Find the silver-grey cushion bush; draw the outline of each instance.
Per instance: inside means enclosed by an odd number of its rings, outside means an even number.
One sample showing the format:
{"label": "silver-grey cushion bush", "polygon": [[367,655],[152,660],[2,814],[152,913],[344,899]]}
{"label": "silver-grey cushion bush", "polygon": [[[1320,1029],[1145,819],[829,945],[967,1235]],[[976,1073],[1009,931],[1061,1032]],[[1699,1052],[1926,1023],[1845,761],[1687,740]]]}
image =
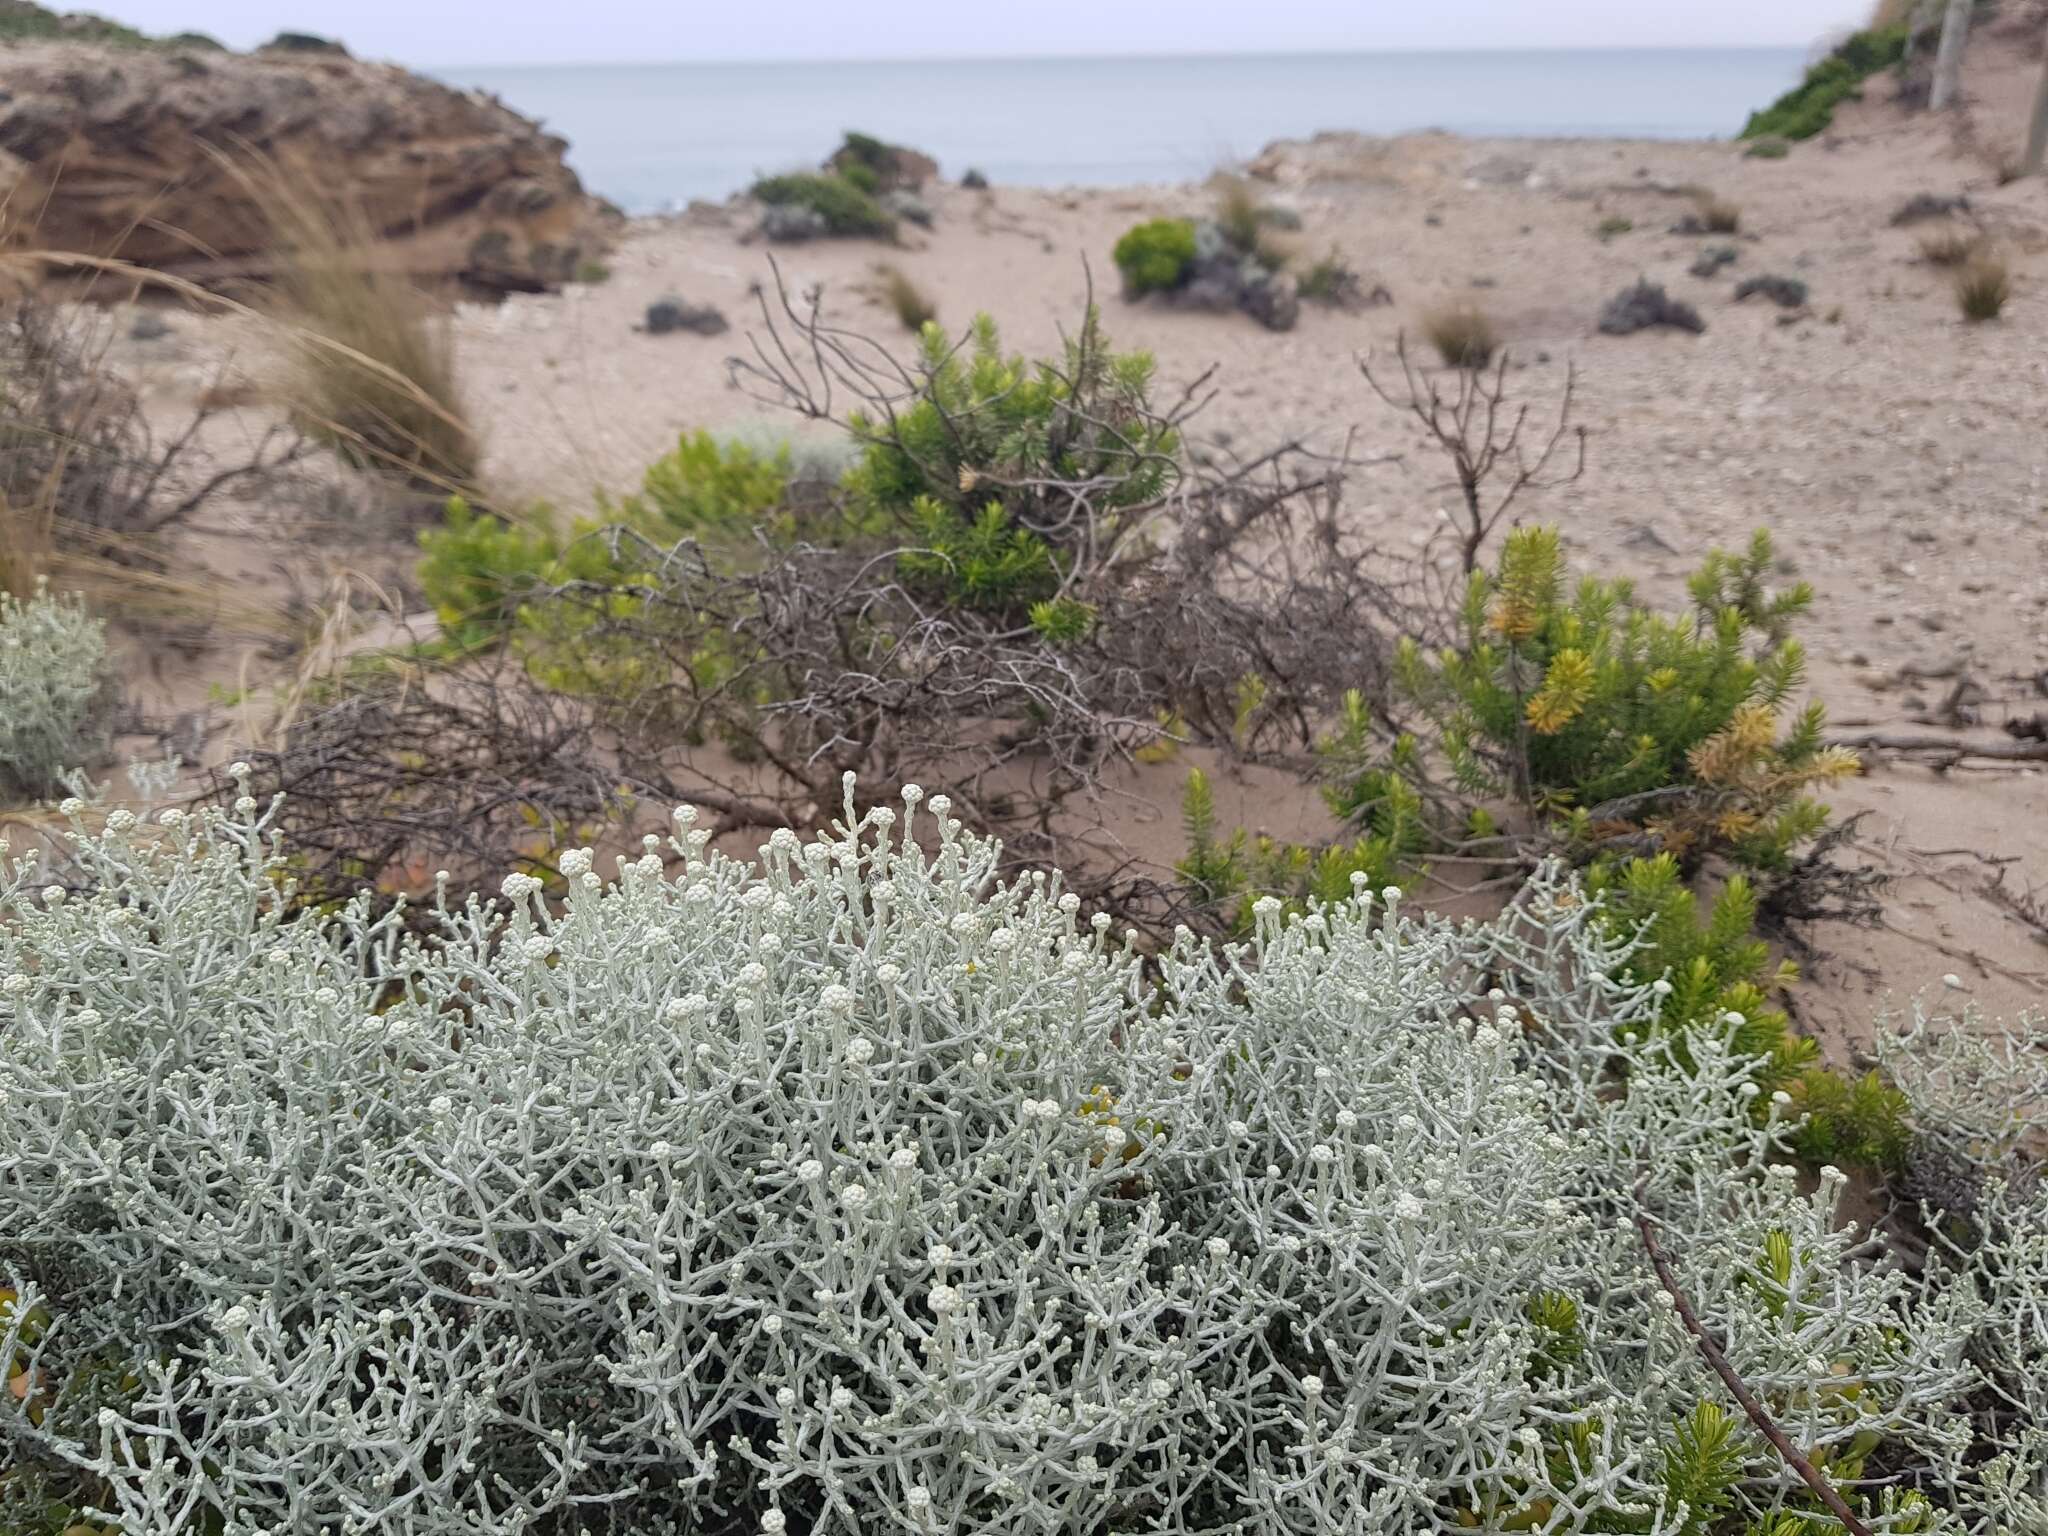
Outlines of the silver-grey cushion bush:
{"label": "silver-grey cushion bush", "polygon": [[[1640,1179],[1687,1286],[1746,1377],[1816,1451],[1884,1433],[1955,1480],[1956,1521],[1987,1535],[2038,1513],[2042,1442],[2019,1432],[1989,1475],[1962,1467],[1975,1340],[2040,1351],[2014,1323],[2048,1294],[2038,1254],[2026,1302],[1959,1266],[1948,1284],[1918,1284],[1839,1212],[1839,1176],[1808,1190],[1774,1162],[1782,1119],[1750,1113],[1758,1064],[1704,1044],[1690,1072],[1648,1035],[1653,997],[1608,979],[1623,956],[1571,881],[1546,873],[1493,925],[1406,918],[1371,894],[1297,920],[1263,903],[1250,945],[1218,953],[1185,934],[1154,970],[1052,878],[997,885],[994,853],[915,790],[810,842],[778,832],[752,868],[715,855],[690,814],[608,880],[571,852],[564,904],[515,874],[498,902],[449,903],[430,942],[364,905],[324,921],[281,921],[284,864],[259,806],[76,833],[79,896],[18,865],[0,888],[0,1255],[13,1290],[0,1348],[35,1388],[0,1405],[22,1454],[97,1477],[126,1536],[171,1536],[217,1516],[227,1532],[504,1533],[575,1530],[1069,1536],[1148,1531],[1390,1536],[1533,1516],[1535,1530],[1685,1529],[1662,1478],[1675,1421],[1720,1393],[1645,1264],[1630,1220]],[[1761,1439],[1745,1436],[1742,1505],[1766,1515],[1799,1489]],[[1787,1285],[1756,1280],[1774,1234],[1794,1255]]]}

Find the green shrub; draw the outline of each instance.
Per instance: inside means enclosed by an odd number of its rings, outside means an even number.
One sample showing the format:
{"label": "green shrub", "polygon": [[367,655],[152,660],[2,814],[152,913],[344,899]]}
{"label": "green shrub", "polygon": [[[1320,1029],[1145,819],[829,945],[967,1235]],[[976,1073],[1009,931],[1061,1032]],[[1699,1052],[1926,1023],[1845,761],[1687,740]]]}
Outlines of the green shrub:
{"label": "green shrub", "polygon": [[1801,84],[1749,118],[1739,137],[1746,139],[1802,140],[1816,135],[1829,125],[1835,105],[1859,95],[1862,82],[1870,75],[1901,62],[1906,48],[1907,28],[1899,26],[1857,32],[1807,70]]}
{"label": "green shrub", "polygon": [[769,205],[795,205],[811,209],[823,218],[829,233],[841,236],[894,237],[897,222],[874,197],[841,174],[799,172],[763,178],[752,185],[752,196]]}
{"label": "green shrub", "polygon": [[687,539],[730,550],[759,530],[786,537],[791,531],[784,499],[791,473],[791,456],[786,444],[765,452],[743,441],[721,440],[702,430],[682,435],[676,448],[647,467],[640,490],[618,502],[600,501],[605,521],[623,522],[659,543]]}
{"label": "green shrub", "polygon": [[1297,291],[1303,300],[1332,305],[1348,305],[1360,302],[1363,297],[1362,286],[1358,275],[1339,250],[1333,248],[1324,256],[1308,264],[1298,276]]}
{"label": "green shrub", "polygon": [[1133,297],[1152,292],[1173,290],[1184,282],[1196,256],[1195,226],[1190,220],[1163,218],[1142,223],[1125,232],[1114,247],[1113,258],[1123,278],[1126,292]]}
{"label": "green shrub", "polygon": [[1698,917],[1698,902],[1669,853],[1619,865],[1596,864],[1587,877],[1587,891],[1602,898],[1604,923],[1617,938],[1639,940],[1619,974],[1634,985],[1652,987],[1657,997],[1655,1028],[1672,1038],[1678,1060],[1691,1063],[1690,1039],[1731,1040],[1738,1053],[1763,1059],[1755,1112],[1760,1121],[1774,1115],[1802,1117],[1789,1142],[1810,1165],[1849,1164],[1883,1170],[1896,1169],[1910,1144],[1904,1097],[1873,1073],[1853,1082],[1819,1064],[1819,1047],[1812,1039],[1794,1033],[1787,1015],[1770,997],[1798,976],[1790,962],[1772,967],[1767,945],[1754,934],[1758,900],[1748,881],[1738,874],[1728,879],[1704,923]]}
{"label": "green shrub", "polygon": [[1821,705],[1809,705],[1780,737],[1781,717],[1804,674],[1804,653],[1787,631],[1812,600],[1804,582],[1772,595],[1763,585],[1773,560],[1769,536],[1759,531],[1745,555],[1713,554],[1691,580],[1692,613],[1669,617],[1639,607],[1628,581],[1584,577],[1571,592],[1557,531],[1531,526],[1511,533],[1496,573],[1474,572],[1462,609],[1463,642],[1430,659],[1410,640],[1397,651],[1398,684],[1434,719],[1458,782],[1472,793],[1515,795],[1547,815],[1562,814],[1571,841],[1591,850],[1620,830],[1649,829],[1664,848],[1689,859],[1715,849],[1758,868],[1783,868],[1791,848],[1823,827],[1828,812],[1805,791],[1857,770],[1855,756],[1823,745]]}
{"label": "green shrub", "polygon": [[1147,395],[1154,367],[1150,354],[1113,352],[1092,310],[1060,360],[1033,362],[1003,353],[994,321],[979,315],[966,346],[955,346],[933,326],[924,331],[918,396],[885,422],[855,415],[853,429],[868,445],[846,482],[861,517],[909,536],[920,548],[903,559],[904,574],[977,608],[1028,605],[1050,596],[1083,540],[1108,536],[1124,513],[1155,501],[1176,473],[1177,435],[1151,412]]}
{"label": "green shrub", "polygon": [[557,541],[547,532],[476,512],[464,498],[454,496],[446,505],[441,523],[418,534],[422,556],[416,571],[424,594],[435,610],[444,636],[464,647],[483,644],[512,624],[524,596],[544,583],[560,551]]}
{"label": "green shrub", "polygon": [[83,767],[99,747],[105,724],[101,717],[110,685],[104,624],[88,615],[77,596],[53,597],[41,585],[24,601],[0,590],[0,788],[39,796],[57,791],[66,772]]}
{"label": "green shrub", "polygon": [[842,167],[837,173],[849,184],[870,197],[878,196],[882,189],[881,175],[871,166],[858,161]]}
{"label": "green shrub", "polygon": [[1595,231],[1597,237],[1604,242],[1633,231],[1634,227],[1633,221],[1625,216],[1610,215],[1600,220]]}

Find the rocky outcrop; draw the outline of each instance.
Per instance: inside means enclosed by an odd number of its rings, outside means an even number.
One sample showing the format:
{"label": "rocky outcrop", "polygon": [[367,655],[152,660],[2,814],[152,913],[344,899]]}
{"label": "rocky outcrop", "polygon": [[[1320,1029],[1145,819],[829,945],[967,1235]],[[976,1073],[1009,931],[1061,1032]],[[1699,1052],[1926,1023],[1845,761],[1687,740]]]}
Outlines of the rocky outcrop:
{"label": "rocky outcrop", "polygon": [[207,281],[264,274],[270,228],[247,183],[220,159],[255,151],[315,178],[315,185],[352,201],[379,235],[378,264],[426,279],[458,279],[487,290],[539,290],[565,280],[609,241],[618,216],[588,194],[563,160],[564,142],[484,94],[450,88],[390,65],[358,61],[339,51],[275,48],[244,55],[163,43],[144,48],[37,42],[0,46],[0,207],[34,216],[33,242],[44,249],[113,257]]}

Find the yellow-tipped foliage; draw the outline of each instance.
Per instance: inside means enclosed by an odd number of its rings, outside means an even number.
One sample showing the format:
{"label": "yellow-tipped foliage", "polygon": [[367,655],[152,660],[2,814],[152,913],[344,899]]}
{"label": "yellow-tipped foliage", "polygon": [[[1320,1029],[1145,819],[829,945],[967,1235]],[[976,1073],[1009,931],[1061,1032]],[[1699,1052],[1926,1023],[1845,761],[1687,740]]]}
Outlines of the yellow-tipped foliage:
{"label": "yellow-tipped foliage", "polygon": [[1628,582],[1569,578],[1560,538],[1554,529],[1529,527],[1511,533],[1496,571],[1474,575],[1463,607],[1464,641],[1431,660],[1409,646],[1397,657],[1396,682],[1435,717],[1460,784],[1472,793],[1520,795],[1565,820],[1572,838],[1595,848],[1611,835],[1648,830],[1681,856],[1719,849],[1748,864],[1775,868],[1824,825],[1827,813],[1809,791],[1857,770],[1854,755],[1825,747],[1819,705],[1784,720],[1804,671],[1804,654],[1788,630],[1812,599],[1807,586],[1769,587],[1775,554],[1761,533],[1742,554],[1713,553],[1691,580],[1692,611],[1668,616],[1640,607]]}

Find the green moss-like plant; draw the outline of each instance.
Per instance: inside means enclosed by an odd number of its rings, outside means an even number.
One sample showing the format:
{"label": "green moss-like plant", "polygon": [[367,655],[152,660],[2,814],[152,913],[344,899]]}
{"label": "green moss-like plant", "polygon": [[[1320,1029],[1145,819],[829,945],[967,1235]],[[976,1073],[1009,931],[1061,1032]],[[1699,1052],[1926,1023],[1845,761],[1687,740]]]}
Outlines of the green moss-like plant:
{"label": "green moss-like plant", "polygon": [[761,178],[750,189],[756,199],[770,205],[794,205],[810,209],[824,219],[828,232],[834,235],[892,238],[896,231],[896,221],[872,195],[841,174],[800,172]]}
{"label": "green moss-like plant", "polygon": [[1117,241],[1112,257],[1123,278],[1126,292],[1133,297],[1156,291],[1169,291],[1183,284],[1196,258],[1195,226],[1190,220],[1165,218],[1148,221],[1131,228]]}
{"label": "green moss-like plant", "polygon": [[1752,114],[1739,136],[1744,139],[1803,140],[1822,132],[1831,122],[1833,109],[1843,101],[1859,97],[1863,80],[1902,61],[1909,33],[1905,25],[1864,30],[1849,37],[1832,52],[1809,68],[1800,84],[1767,107]]}

